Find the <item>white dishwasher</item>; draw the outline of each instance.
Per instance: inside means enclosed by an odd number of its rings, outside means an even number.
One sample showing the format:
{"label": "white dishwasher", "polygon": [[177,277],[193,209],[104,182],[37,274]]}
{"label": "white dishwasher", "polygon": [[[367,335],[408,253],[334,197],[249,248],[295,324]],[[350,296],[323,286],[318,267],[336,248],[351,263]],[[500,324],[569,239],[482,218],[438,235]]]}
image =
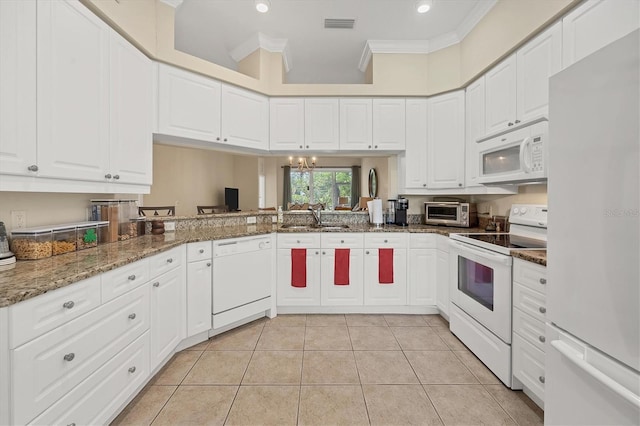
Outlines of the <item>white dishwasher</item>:
{"label": "white dishwasher", "polygon": [[213,289],[212,293],[213,319],[213,329],[219,328],[250,316],[270,309],[272,254],[272,235],[253,237],[246,237],[227,240],[213,241]]}

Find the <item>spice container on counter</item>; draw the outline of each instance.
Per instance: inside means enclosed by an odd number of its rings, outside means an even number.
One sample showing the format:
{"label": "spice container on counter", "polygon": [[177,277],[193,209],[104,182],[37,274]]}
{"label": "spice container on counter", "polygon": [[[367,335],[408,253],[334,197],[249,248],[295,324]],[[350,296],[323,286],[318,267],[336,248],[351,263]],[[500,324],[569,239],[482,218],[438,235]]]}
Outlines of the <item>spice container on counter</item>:
{"label": "spice container on counter", "polygon": [[11,236],[11,250],[15,255],[18,260],[34,260],[52,257],[52,227],[39,227],[37,228],[25,228],[18,230],[12,231]]}
{"label": "spice container on counter", "polygon": [[76,226],[68,224],[53,227],[52,253],[54,256],[76,251],[76,237],[77,239],[76,230]]}

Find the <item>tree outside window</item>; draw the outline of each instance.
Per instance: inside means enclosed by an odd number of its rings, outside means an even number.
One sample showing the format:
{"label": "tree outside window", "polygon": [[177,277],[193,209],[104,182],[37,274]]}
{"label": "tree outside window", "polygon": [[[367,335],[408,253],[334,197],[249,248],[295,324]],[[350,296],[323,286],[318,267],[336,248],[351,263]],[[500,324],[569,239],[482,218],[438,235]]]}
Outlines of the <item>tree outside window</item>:
{"label": "tree outside window", "polygon": [[312,204],[323,203],[326,209],[334,209],[339,203],[340,197],[347,197],[349,206],[351,201],[351,189],[352,173],[350,168],[337,168],[333,169],[326,169],[307,171],[299,171],[294,169],[290,171],[291,191],[291,202],[297,204],[302,204],[307,203]]}

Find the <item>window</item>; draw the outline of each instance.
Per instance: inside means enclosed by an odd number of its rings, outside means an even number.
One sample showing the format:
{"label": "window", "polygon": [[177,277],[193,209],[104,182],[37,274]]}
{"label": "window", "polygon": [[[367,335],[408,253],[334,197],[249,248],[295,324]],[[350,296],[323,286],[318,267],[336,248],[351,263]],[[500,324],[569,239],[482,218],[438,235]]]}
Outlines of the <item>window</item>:
{"label": "window", "polygon": [[290,172],[291,190],[291,202],[295,204],[302,204],[307,203],[311,204],[322,203],[325,205],[325,209],[333,209],[339,205],[351,206],[351,192],[352,172],[350,168],[333,168],[308,171],[300,171],[293,169]]}

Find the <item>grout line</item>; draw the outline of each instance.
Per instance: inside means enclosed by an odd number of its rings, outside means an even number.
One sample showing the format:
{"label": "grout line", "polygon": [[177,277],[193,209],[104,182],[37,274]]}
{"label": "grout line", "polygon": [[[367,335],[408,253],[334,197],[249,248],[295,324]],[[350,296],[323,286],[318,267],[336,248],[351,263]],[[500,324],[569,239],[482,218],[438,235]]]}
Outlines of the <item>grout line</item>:
{"label": "grout line", "polygon": [[296,425],[299,425],[300,413],[301,398],[302,388],[302,380],[304,368],[304,359],[306,340],[306,333],[307,329],[308,315],[305,315],[305,322],[303,338],[302,357],[301,367],[300,374],[300,381],[298,387],[299,394],[298,398],[298,402],[296,416]]}
{"label": "grout line", "polygon": [[[508,410],[501,405],[499,401],[495,398],[493,394],[487,390],[485,384],[481,384],[483,389],[496,403],[507,415],[507,416],[513,420],[516,425],[517,425],[521,424],[510,414]],[[510,388],[509,391],[513,391]]]}

